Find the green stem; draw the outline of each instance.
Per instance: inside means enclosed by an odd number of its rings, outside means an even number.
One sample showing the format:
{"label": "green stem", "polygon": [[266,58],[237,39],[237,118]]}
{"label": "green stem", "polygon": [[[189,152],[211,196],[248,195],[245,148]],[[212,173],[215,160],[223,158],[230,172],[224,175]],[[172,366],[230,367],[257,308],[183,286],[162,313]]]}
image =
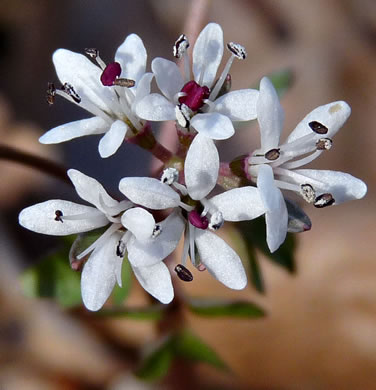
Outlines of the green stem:
{"label": "green stem", "polygon": [[71,186],[72,184],[67,174],[67,171],[65,167],[58,163],[45,158],[34,155],[28,152],[23,151],[12,147],[7,145],[0,144],[0,159],[12,161],[38,170],[44,173],[63,181]]}

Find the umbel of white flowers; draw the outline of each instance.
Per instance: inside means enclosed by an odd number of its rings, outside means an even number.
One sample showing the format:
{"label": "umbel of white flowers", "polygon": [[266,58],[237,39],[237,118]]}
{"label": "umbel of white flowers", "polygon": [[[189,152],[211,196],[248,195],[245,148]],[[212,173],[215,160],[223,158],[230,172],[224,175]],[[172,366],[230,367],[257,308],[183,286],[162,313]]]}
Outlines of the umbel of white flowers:
{"label": "umbel of white flowers", "polygon": [[[57,89],[50,83],[47,98],[51,105],[58,94],[90,112],[94,117],[62,125],[49,131],[39,139],[43,143],[58,143],[89,134],[104,134],[99,143],[99,152],[102,157],[109,157],[117,151],[123,141],[135,136],[143,147],[152,151],[154,144],[143,143],[143,130],[149,126],[148,121],[175,120],[179,133],[189,145],[184,156],[172,156],[172,160],[166,161],[161,179],[142,177],[127,177],[120,181],[119,188],[126,198],[120,201],[113,199],[96,180],[74,169],[67,172],[79,196],[92,206],[82,205],[59,199],[43,202],[24,209],[19,216],[19,223],[27,229],[43,234],[58,235],[83,234],[102,227],[103,233],[88,247],[76,255],[74,243],[71,253],[73,260],[83,264],[81,287],[83,301],[88,310],[99,310],[109,297],[116,282],[121,286],[121,269],[124,256],[128,258],[135,275],[144,289],[162,303],[170,303],[174,296],[170,272],[164,261],[176,248],[183,236],[184,242],[181,262],[174,268],[181,280],[190,281],[194,278],[187,265],[188,256],[199,271],[207,271],[230,289],[243,289],[248,281],[240,257],[216,232],[226,222],[247,221],[265,215],[268,247],[272,253],[284,242],[288,229],[289,217],[285,200],[280,189],[294,191],[316,207],[335,205],[347,200],[362,198],[368,190],[363,182],[346,173],[298,168],[312,161],[332,145],[332,138],[350,115],[350,107],[344,102],[335,102],[319,107],[306,116],[283,144],[279,142],[284,114],[274,87],[266,77],[261,80],[260,90],[246,89],[229,92],[229,70],[234,59],[246,59],[245,49],[239,44],[229,43],[230,58],[216,81],[217,73],[223,54],[223,32],[218,24],[210,23],[201,32],[193,48],[192,77],[187,51],[190,43],[183,33],[176,42],[173,50],[175,57],[184,59],[185,73],[183,78],[175,63],[161,58],[152,60],[152,73],[145,73],[147,56],[142,40],[135,34],[130,34],[116,52],[115,62],[105,65],[97,49],[85,49],[86,53],[96,64],[83,55],[60,49],[54,53],[53,59],[62,87]],[[235,134],[233,122],[257,119],[260,127],[261,147],[241,161],[250,185],[225,190],[213,196],[209,196],[220,179],[235,174],[222,169],[219,156],[214,140],[227,139]],[[154,76],[161,93],[150,94],[150,86]],[[156,210],[163,211],[165,218],[155,221]],[[183,159],[180,165],[173,166],[178,159]],[[306,230],[307,225],[303,225],[298,231]]]}

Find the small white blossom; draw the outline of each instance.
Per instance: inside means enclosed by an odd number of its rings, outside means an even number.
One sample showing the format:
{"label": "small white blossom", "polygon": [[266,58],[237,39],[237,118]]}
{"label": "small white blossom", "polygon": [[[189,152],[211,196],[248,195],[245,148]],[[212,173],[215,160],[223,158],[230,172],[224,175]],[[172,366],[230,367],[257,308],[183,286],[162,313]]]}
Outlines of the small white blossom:
{"label": "small white blossom", "polygon": [[244,89],[227,93],[218,98],[218,94],[225,81],[234,58],[245,58],[245,50],[239,45],[231,43],[227,46],[232,54],[217,82],[216,75],[223,56],[223,33],[219,24],[209,23],[201,32],[194,46],[193,53],[193,73],[194,77],[192,81],[187,50],[187,38],[183,35],[175,42],[174,53],[178,58],[183,57],[185,68],[185,78],[182,77],[178,67],[175,63],[162,58],[157,58],[152,61],[152,70],[155,76],[157,84],[163,95],[154,93],[144,97],[136,106],[136,112],[141,118],[152,121],[175,120],[183,127],[193,127],[196,131],[213,139],[227,139],[235,133],[232,121],[246,121],[256,118],[256,103],[259,91],[251,89]]}
{"label": "small white blossom", "polygon": [[332,146],[332,138],[343,125],[349,116],[351,111],[347,103],[339,101],[320,106],[307,115],[298,125],[283,144],[280,144],[280,136],[283,127],[284,113],[275,90],[268,78],[264,77],[261,81],[259,99],[257,103],[257,117],[259,124],[261,136],[261,148],[255,151],[248,160],[249,165],[248,170],[249,177],[257,184],[267,209],[266,218],[268,229],[268,244],[271,251],[275,250],[283,241],[287,231],[287,212],[285,203],[279,189],[291,190],[302,196],[308,203],[312,203],[317,207],[323,207],[349,200],[362,198],[367,193],[367,187],[362,181],[346,173],[327,170],[296,169],[311,162]]}
{"label": "small white blossom", "polygon": [[[150,85],[153,75],[145,72],[147,55],[142,40],[135,34],[130,34],[115,53],[115,62],[106,66],[95,49],[87,49],[86,52],[97,61],[97,65],[83,55],[59,48],[53,55],[53,60],[58,77],[63,85],[63,89],[56,92],[91,113],[94,117],[64,124],[50,130],[40,138],[40,143],[51,144],[63,142],[82,136],[94,134],[104,134],[99,143],[99,154],[104,158],[113,155],[118,149],[126,136],[133,135],[132,131],[141,130],[145,124],[135,113],[135,106],[142,98],[150,93]],[[123,86],[125,80],[134,81],[135,85],[131,89]],[[55,91],[50,89],[50,98]]]}
{"label": "small white blossom", "polygon": [[[181,196],[169,186],[159,180],[151,178],[133,177],[122,179],[119,186],[120,190],[133,202],[152,209],[181,208],[187,213],[184,250],[182,263],[185,264],[189,252],[193,264],[198,268],[203,264],[213,276],[228,287],[235,289],[243,289],[248,281],[240,258],[226,242],[210,231],[219,229],[225,220],[232,221],[251,220],[265,213],[265,208],[257,188],[253,187],[246,187],[234,189],[208,199],[207,196],[212,190],[216,184],[219,171],[219,156],[213,141],[209,138],[199,134],[194,139],[189,149],[185,162],[185,186],[176,182],[171,183],[181,194]],[[196,261],[195,251],[197,247],[199,261]],[[187,203],[182,202],[188,197],[192,200]]]}

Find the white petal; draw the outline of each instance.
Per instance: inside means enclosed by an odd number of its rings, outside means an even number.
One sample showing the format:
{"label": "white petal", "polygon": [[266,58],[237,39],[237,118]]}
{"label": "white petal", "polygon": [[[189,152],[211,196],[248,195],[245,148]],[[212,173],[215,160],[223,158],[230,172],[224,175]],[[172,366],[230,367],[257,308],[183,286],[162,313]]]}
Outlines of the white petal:
{"label": "white petal", "polygon": [[174,62],[161,58],[157,58],[152,61],[152,70],[155,75],[156,81],[158,86],[161,91],[169,100],[173,101],[174,96],[183,88],[184,82],[178,67]]}
{"label": "white petal", "polygon": [[265,217],[266,222],[267,238],[267,243],[269,248],[272,253],[279,248],[279,247],[285,240],[288,228],[288,214],[286,204],[284,200],[283,196],[280,190],[276,187],[276,197],[279,203],[279,206],[271,211],[266,212]]}
{"label": "white petal", "polygon": [[243,289],[247,283],[247,278],[241,261],[239,257],[231,247],[227,245],[227,243],[213,233],[207,230],[196,229],[196,237],[195,241],[201,261],[215,278],[228,287],[234,289]]}
{"label": "white petal", "polygon": [[189,147],[184,166],[185,176],[185,180],[189,195],[192,199],[199,200],[203,198],[215,187],[219,171],[219,157],[217,149],[214,143],[211,139],[199,134],[194,139]]}
{"label": "white petal", "polygon": [[191,126],[200,133],[212,139],[217,140],[221,140],[230,138],[234,133],[235,131],[231,121],[228,117],[219,113],[214,112],[210,113],[197,114],[193,117],[191,121]]}
{"label": "white petal", "polygon": [[343,125],[350,115],[351,109],[347,103],[343,101],[336,101],[316,108],[303,119],[289,136],[286,142],[291,142],[305,135],[312,133],[312,129],[309,125],[309,122],[316,121],[328,128],[328,133],[324,135],[317,135],[318,138],[323,137],[327,137],[332,138]]}
{"label": "white petal", "polygon": [[265,76],[260,83],[260,91],[257,103],[257,117],[259,124],[261,136],[261,148],[262,152],[266,152],[270,150],[278,147],[284,119],[284,112],[279,100],[276,90],[270,80]]}
{"label": "white petal", "polygon": [[156,237],[145,241],[139,241],[133,235],[127,244],[128,258],[131,264],[138,267],[154,265],[164,259],[174,251],[179,242],[185,226],[185,222],[184,221],[178,212],[174,212],[163,221],[159,223],[162,232]]}
{"label": "white petal", "polygon": [[104,245],[95,249],[84,266],[81,276],[81,291],[83,302],[87,309],[92,311],[96,311],[100,309],[109,297],[116,283],[116,275],[119,263],[122,259],[116,255],[116,248],[121,235],[122,234],[116,233],[110,236]]}
{"label": "white petal", "polygon": [[164,263],[160,262],[160,263],[147,267],[132,267],[135,275],[143,288],[150,294],[157,299],[162,303],[167,304],[171,302],[174,296],[174,293],[170,273],[167,267]]}
{"label": "white petal", "polygon": [[[223,53],[223,32],[221,27],[215,23],[209,23],[200,33],[196,41],[193,51],[193,67],[194,79],[202,86],[207,86],[211,88],[214,82],[218,68],[222,59]],[[204,75],[201,75],[202,71]]]}
{"label": "white petal", "polygon": [[224,220],[231,221],[236,221],[251,220],[265,213],[265,206],[261,199],[259,191],[256,187],[247,186],[247,187],[238,188],[227,191],[221,194],[217,195],[210,199],[210,203],[214,205],[222,213]]}
{"label": "white petal", "polygon": [[111,207],[117,206],[119,202],[115,200],[110,196],[108,194],[101,184],[96,180],[84,174],[79,171],[74,169],[70,169],[67,173],[70,179],[75,187],[76,191],[81,198],[94,205],[101,211],[103,203],[108,206]]}
{"label": "white petal", "polygon": [[324,183],[324,184],[320,192],[330,193],[335,200],[335,204],[339,204],[346,201],[363,198],[367,192],[367,187],[365,183],[359,179],[352,176],[352,175],[345,173],[336,171],[326,170],[299,169],[293,172],[303,175],[307,178],[306,182],[310,184],[315,188],[317,188],[315,184],[310,182],[309,178],[319,181]]}
{"label": "white petal", "polygon": [[133,80],[137,83],[144,73],[146,68],[147,53],[141,38],[135,34],[130,34],[121,45],[117,50],[115,56],[115,61],[120,63],[122,68],[122,72],[120,77],[129,79]]}
{"label": "white petal", "polygon": [[274,182],[274,177],[272,168],[266,164],[261,164],[258,171],[257,182],[257,186],[260,191],[260,195],[265,207],[267,211],[271,211],[276,210],[279,206],[279,196],[280,190],[276,186]]}
{"label": "white petal", "polygon": [[140,101],[146,96],[150,94],[150,85],[152,80],[154,76],[152,73],[145,73],[141,78],[136,86],[136,91],[134,100],[132,104],[132,111],[136,112],[135,111],[135,108],[139,101]]}
{"label": "white petal", "polygon": [[135,107],[135,111],[138,116],[143,119],[147,120],[154,121],[175,120],[175,105],[168,100],[163,96],[159,94],[150,94],[143,98]]}
{"label": "white petal", "polygon": [[234,121],[246,121],[254,119],[257,117],[256,106],[259,94],[258,90],[250,89],[244,89],[231,92],[224,95],[215,100],[215,111],[227,116]]}
{"label": "white petal", "polygon": [[54,128],[45,133],[44,135],[39,138],[39,142],[43,144],[54,144],[71,140],[78,137],[95,134],[100,134],[106,132],[109,128],[109,123],[99,117],[92,117],[94,118],[85,119],[67,123]]}
{"label": "white petal", "polygon": [[122,179],[119,184],[120,191],[129,199],[136,204],[138,204],[151,209],[164,209],[178,206],[180,202],[180,195],[166,184],[162,183],[158,180],[153,178],[139,177],[128,177]]}
{"label": "white petal", "polygon": [[[24,227],[35,232],[50,235],[62,236],[89,231],[107,225],[109,222],[103,213],[92,207],[77,204],[72,202],[61,200],[50,200],[23,209],[19,215],[19,223]],[[70,220],[68,219],[63,221],[55,220],[56,216],[55,211],[60,210],[63,214],[63,216],[86,215],[86,218]]]}
{"label": "white petal", "polygon": [[103,86],[100,81],[102,70],[83,55],[63,49],[59,49],[53,53],[53,60],[58,78],[63,85],[66,82],[70,83],[81,98],[81,103],[78,105],[85,107],[85,102],[90,101],[104,111],[108,111],[112,101],[117,99],[115,93],[111,88]]}
{"label": "white petal", "polygon": [[137,240],[144,241],[150,238],[153,232],[155,225],[155,220],[152,214],[146,210],[139,207],[134,207],[136,208],[128,209],[122,216],[121,221],[124,227],[131,231],[135,235]]}
{"label": "white petal", "polygon": [[116,152],[123,142],[127,132],[129,128],[123,121],[116,120],[111,126],[107,132],[101,139],[98,147],[101,158],[106,158],[112,155]]}

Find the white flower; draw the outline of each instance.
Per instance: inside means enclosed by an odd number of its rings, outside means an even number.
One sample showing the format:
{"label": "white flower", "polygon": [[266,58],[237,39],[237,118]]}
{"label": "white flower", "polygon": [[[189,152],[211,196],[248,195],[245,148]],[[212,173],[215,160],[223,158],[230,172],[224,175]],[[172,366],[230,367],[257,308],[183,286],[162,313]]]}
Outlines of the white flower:
{"label": "white flower", "polygon": [[244,59],[246,55],[244,48],[234,43],[229,43],[228,47],[231,52],[231,57],[225,67],[218,81],[215,82],[217,71],[223,57],[223,33],[219,24],[209,23],[201,32],[195,44],[193,51],[193,69],[194,81],[191,77],[187,49],[189,45],[187,38],[183,35],[175,42],[174,53],[176,57],[184,57],[185,65],[185,78],[183,79],[176,64],[163,58],[157,58],[152,61],[152,70],[155,76],[157,84],[163,95],[153,93],[143,98],[136,106],[136,113],[143,119],[154,121],[173,120],[177,119],[182,128],[192,126],[196,131],[213,139],[227,139],[235,133],[232,121],[246,121],[256,118],[256,103],[258,95],[258,91],[251,89],[244,89],[227,93],[218,98],[218,94],[225,81],[234,57]]}
{"label": "white flower", "polygon": [[285,203],[279,188],[293,191],[299,194],[308,202],[320,208],[350,200],[363,198],[367,191],[367,187],[362,181],[346,173],[328,170],[296,169],[311,162],[332,145],[332,138],[342,126],[349,116],[351,111],[347,103],[339,101],[320,106],[307,115],[298,125],[283,144],[280,144],[280,135],[283,127],[284,113],[275,90],[268,78],[264,77],[260,84],[260,93],[257,105],[257,118],[259,123],[261,136],[261,148],[253,153],[248,159],[248,174],[251,180],[256,182],[267,209],[266,218],[269,232],[274,232],[270,236],[279,237],[272,246],[268,241],[271,251],[275,250],[279,241],[283,241],[287,231],[287,213]]}
{"label": "white flower", "polygon": [[[133,135],[132,131],[140,130],[145,124],[135,113],[135,106],[139,100],[150,93],[150,85],[153,75],[145,72],[147,55],[142,40],[136,34],[130,34],[115,53],[115,62],[106,66],[100,58],[96,49],[87,49],[86,53],[98,62],[98,66],[82,54],[75,53],[64,49],[58,49],[53,55],[53,60],[59,80],[63,85],[62,90],[55,90],[53,86],[49,88],[49,99],[53,101],[55,93],[65,97],[72,102],[92,113],[94,117],[68,123],[52,129],[40,138],[40,142],[46,144],[59,143],[83,136],[94,134],[104,134],[99,143],[99,152],[102,157],[108,157],[114,154],[120,146],[126,136]],[[132,85],[132,81],[136,82],[134,87],[128,88],[122,85]]]}
{"label": "white flower", "polygon": [[[225,221],[233,221],[250,220],[265,213],[265,208],[257,188],[253,187],[245,187],[231,190],[209,199],[206,198],[216,184],[219,170],[219,158],[217,150],[212,140],[199,134],[194,139],[189,149],[185,163],[185,187],[176,181],[171,184],[180,191],[181,196],[165,183],[171,182],[170,179],[177,176],[169,169],[162,177],[163,182],[152,178],[132,177],[121,179],[119,189],[133,202],[152,209],[181,208],[186,211],[187,217],[184,250],[182,263],[185,265],[189,250],[192,263],[200,269],[207,268],[210,273],[221,282],[232,289],[241,289],[245,287],[247,279],[242,263],[238,255],[220,238],[209,230],[218,230]],[[195,253],[196,247],[200,260],[196,262]]]}
{"label": "white flower", "polygon": [[82,260],[86,255],[91,254],[83,269],[81,280],[82,295],[85,306],[90,310],[98,310],[108,298],[117,280],[121,284],[120,276],[122,262],[116,254],[116,246],[118,242],[118,231],[122,226],[119,214],[133,205],[128,201],[119,202],[110,197],[100,183],[76,170],[70,169],[68,174],[79,196],[86,201],[90,203],[95,207],[82,205],[63,200],[51,200],[34,205],[22,210],[19,216],[19,223],[24,227],[35,232],[50,235],[62,236],[90,231],[110,224],[106,231],[91,245],[76,257]]}

